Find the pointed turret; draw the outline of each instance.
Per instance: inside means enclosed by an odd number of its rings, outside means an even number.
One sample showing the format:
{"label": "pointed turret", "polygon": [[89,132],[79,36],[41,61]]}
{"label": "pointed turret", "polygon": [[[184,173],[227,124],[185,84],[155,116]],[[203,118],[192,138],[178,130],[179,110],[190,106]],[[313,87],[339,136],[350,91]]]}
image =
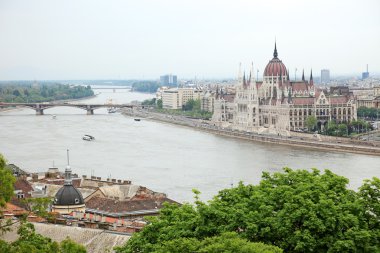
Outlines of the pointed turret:
{"label": "pointed turret", "polygon": [[71,171],[72,173],[71,168],[69,164],[69,149],[67,149],[67,166],[65,170],[65,178],[64,185],[72,185],[71,173]]}
{"label": "pointed turret", "polygon": [[305,81],[304,73],[304,69],[303,68],[302,77],[302,81]]}
{"label": "pointed turret", "polygon": [[238,79],[238,83],[240,84],[242,80],[241,65],[241,61],[239,64]]}
{"label": "pointed turret", "polygon": [[253,84],[255,81],[255,77],[254,73],[253,62],[251,62],[250,78],[250,84]]}
{"label": "pointed turret", "polygon": [[313,79],[312,70],[311,68],[310,81],[310,86],[313,86]]}
{"label": "pointed turret", "polygon": [[245,72],[244,70],[242,83],[244,88],[246,87],[246,80],[245,76]]}
{"label": "pointed turret", "polygon": [[279,57],[278,56],[278,54],[276,46],[276,40],[275,42],[275,46],[273,56],[275,58]]}

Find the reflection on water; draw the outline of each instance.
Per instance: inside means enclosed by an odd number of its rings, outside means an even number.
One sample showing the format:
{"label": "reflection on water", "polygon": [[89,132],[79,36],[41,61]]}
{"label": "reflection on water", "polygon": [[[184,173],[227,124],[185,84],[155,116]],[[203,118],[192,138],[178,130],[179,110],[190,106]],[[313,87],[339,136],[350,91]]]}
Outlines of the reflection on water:
{"label": "reflection on water", "polygon": [[[168,193],[171,198],[181,201],[192,201],[191,189],[196,188],[201,191],[204,199],[209,199],[221,189],[236,184],[241,180],[248,183],[257,183],[260,179],[263,170],[275,172],[286,166],[293,168],[308,168],[315,167],[321,169],[329,168],[334,172],[350,178],[350,188],[357,188],[363,179],[375,176],[380,177],[380,157],[311,150],[286,146],[250,142],[201,132],[193,129],[145,120],[139,122],[119,114],[107,114],[106,108],[95,110],[95,115],[88,116],[84,110],[69,107],[48,109],[45,113],[58,115],[55,120],[49,115],[35,116],[33,110],[25,109],[0,113],[0,152],[6,156],[9,162],[14,163],[30,171],[45,171],[53,162],[62,170],[65,165],[65,149],[70,148],[71,162],[74,173],[116,178],[127,179],[155,190]],[[105,103],[110,97],[118,103],[125,103],[135,100],[145,100],[153,95],[128,92],[112,92],[100,90],[102,93],[95,98],[79,102],[84,103]],[[97,140],[90,142],[81,140],[84,134],[94,135]]]}

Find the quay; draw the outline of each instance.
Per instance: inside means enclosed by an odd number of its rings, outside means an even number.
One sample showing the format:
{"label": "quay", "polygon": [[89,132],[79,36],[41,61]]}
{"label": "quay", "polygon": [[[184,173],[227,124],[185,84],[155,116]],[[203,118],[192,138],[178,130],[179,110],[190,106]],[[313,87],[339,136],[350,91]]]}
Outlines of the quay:
{"label": "quay", "polygon": [[341,152],[345,152],[370,155],[380,156],[380,141],[371,141],[371,142],[345,138],[319,135],[323,139],[317,139],[311,134],[292,132],[292,136],[286,136],[265,134],[261,134],[250,132],[239,131],[230,129],[225,129],[212,125],[205,121],[198,119],[192,119],[181,116],[171,115],[145,110],[124,110],[123,114],[128,116],[145,118],[151,120],[184,126],[198,130],[218,135],[258,142],[269,143],[292,146],[303,147],[312,149],[327,150],[331,150]]}

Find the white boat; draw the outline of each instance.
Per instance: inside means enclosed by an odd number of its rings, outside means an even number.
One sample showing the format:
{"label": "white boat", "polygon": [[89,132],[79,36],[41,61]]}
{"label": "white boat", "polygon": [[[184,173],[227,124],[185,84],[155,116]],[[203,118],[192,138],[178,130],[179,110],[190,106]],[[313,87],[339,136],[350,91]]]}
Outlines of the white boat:
{"label": "white boat", "polygon": [[84,135],[82,138],[82,139],[87,141],[91,141],[95,140],[95,137],[94,137],[90,135]]}
{"label": "white boat", "polygon": [[116,111],[116,109],[114,108],[109,108],[108,111],[108,113],[115,113]]}

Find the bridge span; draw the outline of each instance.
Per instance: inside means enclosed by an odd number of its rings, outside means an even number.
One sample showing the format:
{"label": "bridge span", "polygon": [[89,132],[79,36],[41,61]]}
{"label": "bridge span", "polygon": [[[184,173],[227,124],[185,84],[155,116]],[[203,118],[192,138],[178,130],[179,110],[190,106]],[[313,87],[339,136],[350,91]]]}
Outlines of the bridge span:
{"label": "bridge span", "polygon": [[36,111],[36,115],[42,115],[44,114],[44,110],[54,107],[74,107],[86,110],[87,111],[87,115],[92,115],[94,114],[94,110],[100,108],[136,108],[141,106],[129,104],[89,104],[71,103],[63,102],[61,103],[0,103],[0,108],[11,107],[23,107],[32,109]]}

